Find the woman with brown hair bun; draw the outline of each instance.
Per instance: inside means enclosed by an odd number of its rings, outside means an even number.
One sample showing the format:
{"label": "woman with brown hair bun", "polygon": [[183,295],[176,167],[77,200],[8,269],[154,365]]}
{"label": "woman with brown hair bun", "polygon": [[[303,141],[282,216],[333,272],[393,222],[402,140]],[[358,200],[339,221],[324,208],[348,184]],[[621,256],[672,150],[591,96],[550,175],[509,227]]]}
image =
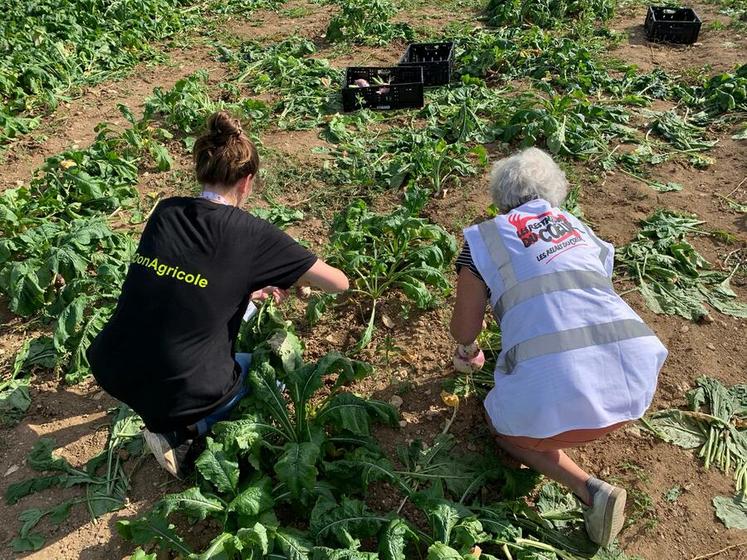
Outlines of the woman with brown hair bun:
{"label": "woman with brown hair bun", "polygon": [[177,478],[183,474],[186,457],[194,439],[206,433],[214,423],[226,417],[246,392],[244,382],[251,355],[234,353],[234,341],[252,299],[283,298],[288,288],[309,286],[328,292],[346,291],[349,282],[340,270],[330,267],[275,226],[240,209],[251,192],[260,164],[256,147],[243,132],[239,121],[223,111],[209,117],[206,132],[194,143],[195,174],[203,189],[200,197],[172,197],[161,202],[148,221],[132,261],[114,314],[87,351],[95,379],[105,391],[127,404],[142,417],[146,426],[145,440],[161,466]]}

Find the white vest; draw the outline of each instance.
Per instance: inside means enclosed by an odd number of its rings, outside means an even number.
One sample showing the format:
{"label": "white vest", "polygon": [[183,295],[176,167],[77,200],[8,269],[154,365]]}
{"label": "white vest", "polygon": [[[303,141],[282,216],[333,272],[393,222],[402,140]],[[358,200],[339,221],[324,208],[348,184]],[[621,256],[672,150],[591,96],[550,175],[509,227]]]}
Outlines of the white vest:
{"label": "white vest", "polygon": [[485,399],[485,407],[497,431],[502,434],[542,438],[577,429],[595,429],[641,417],[653,398],[658,374],[667,355],[666,348],[630,307],[615,293],[610,280],[613,268],[614,247],[600,239],[573,215],[553,207],[545,200],[534,200],[496,218],[463,230],[474,263],[490,290],[490,302],[502,332],[502,349],[494,372],[495,386]]}

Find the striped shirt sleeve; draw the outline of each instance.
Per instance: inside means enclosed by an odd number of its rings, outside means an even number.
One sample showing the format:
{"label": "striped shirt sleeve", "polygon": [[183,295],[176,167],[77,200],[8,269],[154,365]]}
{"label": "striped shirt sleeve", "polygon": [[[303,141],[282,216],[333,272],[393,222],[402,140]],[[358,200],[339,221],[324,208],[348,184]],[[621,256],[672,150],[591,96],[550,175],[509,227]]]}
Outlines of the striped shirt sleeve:
{"label": "striped shirt sleeve", "polygon": [[491,296],[491,292],[489,287],[476,267],[472,258],[470,249],[467,241],[465,240],[463,248],[457,258],[455,263],[457,274],[458,274],[463,266],[467,266],[469,271],[485,284],[487,293],[489,299]]}
{"label": "striped shirt sleeve", "polygon": [[466,266],[477,278],[484,282],[484,280],[475,265],[473,261],[471,255],[471,251],[466,240],[462,250],[458,256],[455,264],[457,273],[459,273],[462,267]]}

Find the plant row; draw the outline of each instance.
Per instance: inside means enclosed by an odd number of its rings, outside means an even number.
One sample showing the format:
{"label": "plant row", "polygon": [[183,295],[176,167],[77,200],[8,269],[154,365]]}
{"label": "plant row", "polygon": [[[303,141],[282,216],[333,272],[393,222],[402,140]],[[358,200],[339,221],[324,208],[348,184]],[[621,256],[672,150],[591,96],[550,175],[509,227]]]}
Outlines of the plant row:
{"label": "plant row", "polygon": [[[135,544],[166,550],[186,558],[403,560],[418,557],[431,559],[516,558],[574,558],[595,554],[578,523],[580,516],[573,499],[552,487],[545,489],[539,500],[544,517],[533,512],[520,497],[529,492],[538,480],[533,472],[507,469],[493,454],[462,454],[453,438],[444,432],[430,446],[419,441],[398,448],[396,461],[389,459],[372,436],[374,424],[397,427],[397,412],[390,404],[358,396],[345,386],[372,374],[371,366],[333,352],[312,363],[305,362],[294,330],[267,306],[243,329],[240,349],[254,351],[247,381],[251,389],[233,420],[216,423],[204,452],[196,460],[195,486],[163,497],[150,512],[136,520],[120,521],[117,530]],[[186,518],[192,522],[216,521],[221,530],[211,542],[202,545],[192,542],[172,521]],[[386,497],[391,509],[372,508],[364,499],[376,489]]]}
{"label": "plant row", "polygon": [[0,49],[4,54],[0,64],[0,147],[11,139],[28,132],[39,124],[39,116],[51,110],[82,87],[121,77],[142,61],[163,59],[163,55],[155,45],[197,25],[205,25],[212,14],[247,14],[258,9],[277,9],[282,2],[278,0],[253,0],[248,2],[204,0],[121,0],[113,3],[105,0],[65,0],[61,2],[46,0],[33,0],[5,5],[0,27]]}

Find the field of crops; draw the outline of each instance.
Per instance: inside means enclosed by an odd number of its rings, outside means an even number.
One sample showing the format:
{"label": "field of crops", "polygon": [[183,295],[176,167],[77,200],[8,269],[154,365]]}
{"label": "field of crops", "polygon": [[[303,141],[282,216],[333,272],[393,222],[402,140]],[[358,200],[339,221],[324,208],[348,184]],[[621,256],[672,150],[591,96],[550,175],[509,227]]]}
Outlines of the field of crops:
{"label": "field of crops", "polygon": [[[287,0],[66,0],[17,2],[4,2],[0,31],[0,431],[0,558],[78,559],[155,558],[332,560],[497,559],[513,560],[742,559],[747,555],[747,367],[743,338],[747,325],[747,1],[713,0],[691,3],[704,22],[696,45],[649,44],[642,26],[648,5],[637,0]],[[546,148],[561,163],[573,187],[565,206],[617,247],[615,287],[671,351],[646,420],[570,454],[582,467],[628,489],[627,526],[610,550],[597,550],[586,538],[573,496],[499,454],[484,423],[481,404],[502,339],[494,324],[480,335],[489,363],[469,377],[453,372],[448,327],[462,227],[495,214],[486,187],[490,164],[522,146]],[[267,305],[242,329],[239,348],[254,353],[249,393],[231,421],[216,424],[189,480],[171,480],[143,450],[140,418],[102,392],[91,379],[85,349],[112,312],[143,224],[162,198],[199,193],[191,173],[191,149],[206,116],[222,108],[240,117],[263,157],[260,184],[246,209],[281,227],[350,276],[349,293]],[[346,66],[395,65],[409,41],[454,41],[455,73],[451,85],[426,89],[423,109],[343,113],[340,91]]]}

